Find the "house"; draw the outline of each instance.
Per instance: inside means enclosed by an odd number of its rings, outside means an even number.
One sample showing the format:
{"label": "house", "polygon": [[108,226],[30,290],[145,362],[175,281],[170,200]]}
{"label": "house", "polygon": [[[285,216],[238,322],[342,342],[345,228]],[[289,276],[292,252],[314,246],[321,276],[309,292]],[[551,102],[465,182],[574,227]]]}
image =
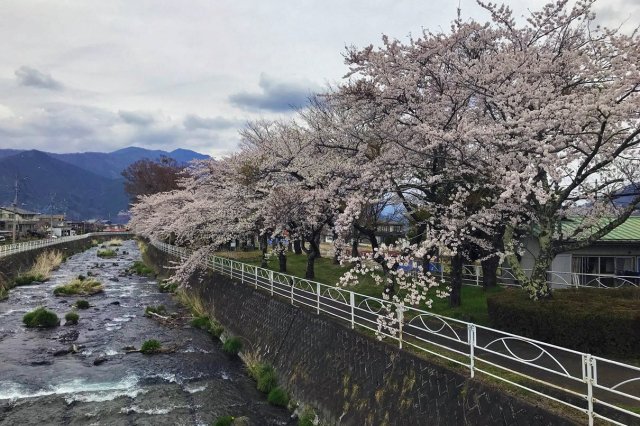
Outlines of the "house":
{"label": "house", "polygon": [[[596,242],[587,247],[559,254],[553,259],[551,269],[548,274],[548,279],[554,287],[581,286],[610,287],[626,284],[640,285],[640,216],[631,216],[622,224]],[[521,264],[525,270],[530,270],[533,266],[535,257],[539,254],[539,247],[536,239],[529,237],[524,239],[525,251],[521,258]],[[562,227],[563,234],[568,235],[581,223],[578,218],[563,220]]]}
{"label": "house", "polygon": [[33,212],[16,207],[0,207],[0,231],[7,231],[13,233],[14,226],[15,224],[16,236],[20,237],[33,234],[37,232],[37,226],[40,215],[39,213]]}
{"label": "house", "polygon": [[[389,244],[394,243],[399,239],[406,237],[406,224],[400,222],[388,220],[386,221],[382,220],[377,225],[375,234],[379,243],[384,243]],[[321,241],[327,243],[333,243],[333,236],[331,228],[327,227],[324,227],[321,236]],[[369,244],[369,240],[365,236],[360,236],[359,242]]]}

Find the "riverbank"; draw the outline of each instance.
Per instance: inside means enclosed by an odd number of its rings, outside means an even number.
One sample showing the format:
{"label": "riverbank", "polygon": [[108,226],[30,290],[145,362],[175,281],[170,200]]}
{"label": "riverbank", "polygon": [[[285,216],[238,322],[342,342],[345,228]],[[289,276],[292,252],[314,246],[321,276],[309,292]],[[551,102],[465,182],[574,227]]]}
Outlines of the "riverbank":
{"label": "riverbank", "polygon": [[[245,372],[241,362],[223,353],[220,342],[214,340],[204,331],[191,327],[189,313],[169,294],[159,292],[155,279],[128,274],[127,269],[141,256],[134,241],[125,241],[115,258],[106,260],[97,257],[97,247],[69,257],[46,283],[13,288],[7,301],[0,302],[0,387],[0,425],[85,424],[183,424],[206,425],[223,415],[246,416],[256,425],[284,425],[290,423],[289,412],[270,406]],[[62,318],[78,299],[87,299],[91,305],[90,309],[76,311],[81,315],[77,326],[58,326],[52,329],[26,329],[22,323],[22,315],[39,306],[45,306]],[[86,297],[54,297],[53,289],[80,275],[93,275],[104,284],[104,293]],[[158,339],[164,347],[174,349],[169,353],[146,355],[124,349],[132,346],[138,348],[147,339]],[[168,312],[176,314],[169,326],[144,316],[145,306],[164,305]]]}

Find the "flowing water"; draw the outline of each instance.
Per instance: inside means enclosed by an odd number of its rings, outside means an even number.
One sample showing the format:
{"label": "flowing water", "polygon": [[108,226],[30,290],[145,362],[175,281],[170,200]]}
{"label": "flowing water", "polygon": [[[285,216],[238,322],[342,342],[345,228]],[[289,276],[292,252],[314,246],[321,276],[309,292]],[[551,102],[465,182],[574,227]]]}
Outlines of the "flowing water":
{"label": "flowing water", "polygon": [[[116,258],[105,260],[97,257],[95,248],[71,257],[56,271],[49,282],[12,289],[9,300],[0,303],[0,425],[45,425],[66,424],[117,425],[158,424],[177,425],[210,424],[221,415],[248,416],[255,425],[291,425],[290,415],[284,410],[267,405],[266,398],[255,389],[255,384],[247,377],[239,360],[231,358],[222,352],[220,342],[213,340],[206,332],[189,327],[187,313],[168,293],[160,293],[154,279],[128,275],[125,270],[141,256],[134,241],[125,241]],[[39,306],[45,306],[58,314],[64,325],[64,314],[71,311],[71,305],[79,298],[89,300],[92,308],[77,311],[81,316],[77,326],[61,326],[51,329],[26,329],[21,321],[25,313]],[[53,288],[81,274],[86,276],[90,270],[105,285],[104,293],[87,297],[54,297]],[[169,326],[143,315],[145,306],[164,304],[170,312],[179,312],[181,319]],[[146,355],[136,352],[127,353],[124,348],[134,346],[138,348],[146,339],[157,339],[166,347],[176,348],[173,353]]]}

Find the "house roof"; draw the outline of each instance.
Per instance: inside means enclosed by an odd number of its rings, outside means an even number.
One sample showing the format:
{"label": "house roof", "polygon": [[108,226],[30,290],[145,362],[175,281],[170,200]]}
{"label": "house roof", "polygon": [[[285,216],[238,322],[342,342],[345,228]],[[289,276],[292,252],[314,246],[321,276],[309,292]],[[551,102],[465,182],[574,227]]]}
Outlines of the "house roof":
{"label": "house roof", "polygon": [[36,215],[40,214],[36,212],[32,212],[18,207],[9,206],[7,207],[0,207],[0,209],[19,214],[24,215]]}
{"label": "house roof", "polygon": [[[640,242],[640,216],[631,216],[624,222],[599,240],[599,241],[604,242],[631,241],[635,241]],[[562,224],[562,231],[564,235],[571,235],[574,230],[579,226],[583,219],[575,218],[571,218],[563,221]],[[603,219],[602,224],[604,225],[606,219]]]}

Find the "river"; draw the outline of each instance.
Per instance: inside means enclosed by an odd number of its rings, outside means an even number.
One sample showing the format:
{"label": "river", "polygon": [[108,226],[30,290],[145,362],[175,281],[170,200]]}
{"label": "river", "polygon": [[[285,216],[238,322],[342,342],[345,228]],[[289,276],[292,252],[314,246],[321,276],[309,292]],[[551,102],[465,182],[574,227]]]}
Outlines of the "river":
{"label": "river", "polygon": [[[130,240],[123,243],[116,258],[107,260],[96,257],[97,247],[72,256],[55,271],[51,280],[42,284],[19,287],[12,290],[9,299],[0,303],[0,425],[54,425],[58,424],[99,425],[209,425],[221,415],[246,416],[256,425],[292,425],[288,411],[268,405],[266,398],[255,389],[255,384],[244,372],[242,362],[223,353],[220,342],[211,338],[207,333],[189,326],[188,313],[168,293],[160,293],[154,279],[137,276],[126,276],[126,269],[141,256],[135,242]],[[102,281],[106,290],[100,294],[83,298],[90,301],[92,308],[79,310],[80,318],[78,325],[57,327],[52,329],[26,329],[21,320],[25,313],[39,306],[45,306],[58,314],[64,325],[64,316],[78,297],[54,297],[53,288],[81,274],[87,276],[89,271]],[[172,325],[165,325],[143,315],[146,306],[164,304],[170,312],[179,312],[181,319]],[[139,347],[146,339],[157,339],[166,347],[177,347],[174,353],[147,355],[126,352],[123,348],[130,346]],[[78,351],[64,354],[73,344]],[[102,358],[103,364],[93,365],[96,358]]]}

